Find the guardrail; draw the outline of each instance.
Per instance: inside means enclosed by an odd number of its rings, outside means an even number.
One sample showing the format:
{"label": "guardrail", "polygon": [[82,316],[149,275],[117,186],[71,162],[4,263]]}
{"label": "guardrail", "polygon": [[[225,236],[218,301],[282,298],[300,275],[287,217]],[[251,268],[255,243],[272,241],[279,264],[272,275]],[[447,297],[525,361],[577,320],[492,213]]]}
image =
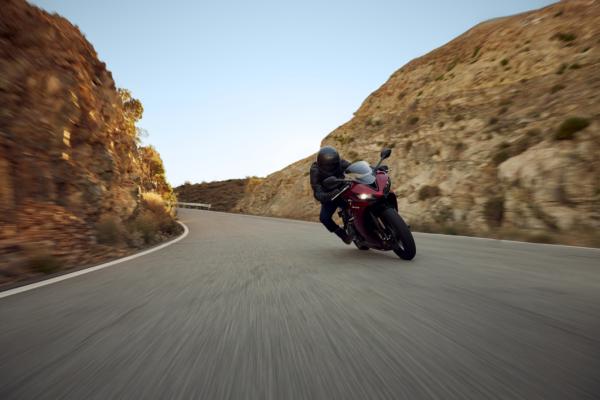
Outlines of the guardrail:
{"label": "guardrail", "polygon": [[195,208],[206,209],[210,210],[211,208],[211,204],[197,203],[177,202],[177,207],[184,208]]}

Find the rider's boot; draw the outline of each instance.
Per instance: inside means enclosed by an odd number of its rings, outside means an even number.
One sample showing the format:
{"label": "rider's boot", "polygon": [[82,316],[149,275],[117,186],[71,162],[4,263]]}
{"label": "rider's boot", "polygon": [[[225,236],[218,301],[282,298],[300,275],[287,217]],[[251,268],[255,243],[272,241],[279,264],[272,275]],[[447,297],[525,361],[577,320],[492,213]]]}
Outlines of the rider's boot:
{"label": "rider's boot", "polygon": [[340,228],[339,228],[334,231],[334,232],[344,243],[349,245],[350,244],[352,243],[352,238],[348,235],[344,229]]}

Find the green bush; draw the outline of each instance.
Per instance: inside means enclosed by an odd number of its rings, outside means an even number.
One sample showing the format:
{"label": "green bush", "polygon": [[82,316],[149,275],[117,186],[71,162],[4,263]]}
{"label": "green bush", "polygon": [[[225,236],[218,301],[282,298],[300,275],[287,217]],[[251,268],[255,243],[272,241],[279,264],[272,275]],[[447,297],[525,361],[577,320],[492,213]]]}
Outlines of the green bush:
{"label": "green bush", "polygon": [[410,125],[414,125],[418,123],[419,119],[419,117],[417,116],[413,116],[408,120],[410,121],[408,121]]}
{"label": "green bush", "polygon": [[501,60],[500,63],[501,65],[505,67],[506,66],[508,65],[509,61],[509,60],[505,58]]}
{"label": "green bush", "polygon": [[553,137],[556,140],[573,140],[575,133],[584,129],[590,125],[590,121],[588,119],[580,117],[570,117],[563,122],[559,127],[555,133]]}
{"label": "green bush", "polygon": [[562,75],[564,73],[568,66],[567,64],[563,63],[559,68],[556,73],[559,75]]}
{"label": "green bush", "polygon": [[570,68],[570,69],[577,70],[575,69],[580,69],[581,67],[581,65],[577,63],[575,63],[571,65]]}
{"label": "green bush", "polygon": [[439,197],[441,193],[441,191],[438,186],[424,185],[426,186],[421,187],[419,191],[418,196],[419,200],[422,201],[430,198]]}

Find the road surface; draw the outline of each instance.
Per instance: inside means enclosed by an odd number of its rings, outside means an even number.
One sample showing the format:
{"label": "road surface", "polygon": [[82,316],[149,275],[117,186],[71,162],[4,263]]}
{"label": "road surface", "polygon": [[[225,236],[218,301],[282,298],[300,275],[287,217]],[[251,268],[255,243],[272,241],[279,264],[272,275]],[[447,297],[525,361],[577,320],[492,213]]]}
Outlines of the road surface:
{"label": "road surface", "polygon": [[181,210],[181,218],[191,231],[186,238],[162,250],[105,269],[0,299],[0,399],[310,399],[600,399],[600,250],[433,235],[416,234],[418,257],[411,262],[399,260],[392,252],[361,251],[345,245],[318,224],[193,210]]}

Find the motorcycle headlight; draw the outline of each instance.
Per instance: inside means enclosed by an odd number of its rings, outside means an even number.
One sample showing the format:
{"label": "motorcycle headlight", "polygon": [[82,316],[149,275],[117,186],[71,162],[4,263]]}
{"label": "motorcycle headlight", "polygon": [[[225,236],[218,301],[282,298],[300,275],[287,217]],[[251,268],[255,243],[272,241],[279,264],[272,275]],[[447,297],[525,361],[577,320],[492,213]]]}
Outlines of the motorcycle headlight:
{"label": "motorcycle headlight", "polygon": [[361,200],[368,200],[373,198],[373,196],[372,194],[362,193],[363,194],[359,194],[358,197]]}

